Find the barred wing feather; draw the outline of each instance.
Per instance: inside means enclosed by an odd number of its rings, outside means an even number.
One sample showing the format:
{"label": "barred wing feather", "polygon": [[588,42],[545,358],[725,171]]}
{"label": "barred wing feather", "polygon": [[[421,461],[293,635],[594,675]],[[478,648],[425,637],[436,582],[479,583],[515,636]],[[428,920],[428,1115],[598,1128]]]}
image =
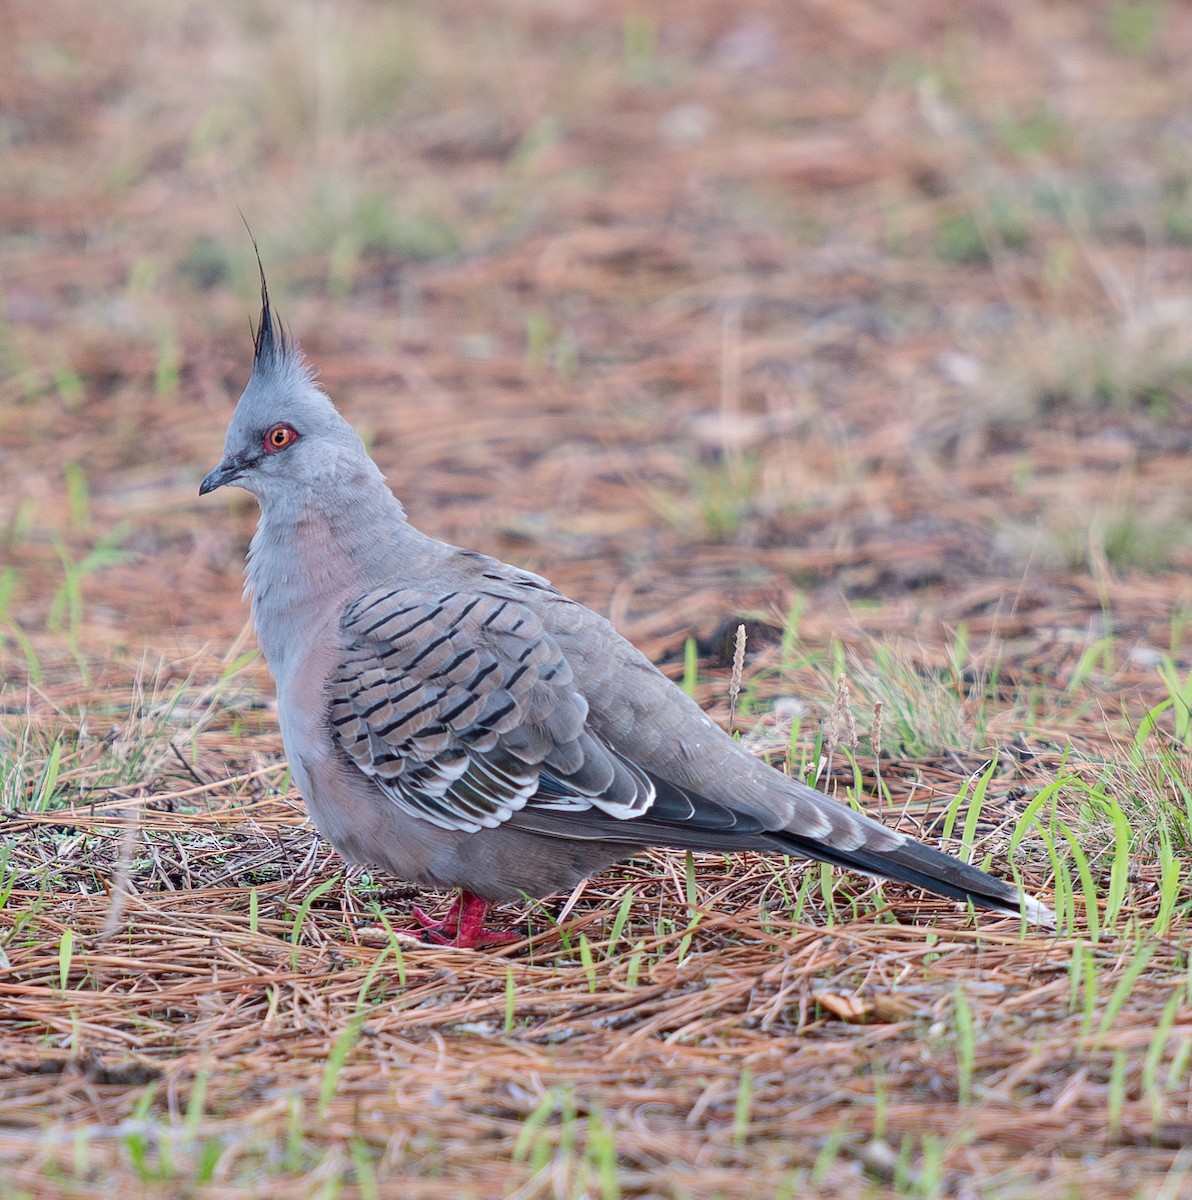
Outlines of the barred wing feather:
{"label": "barred wing feather", "polygon": [[429,593],[418,589],[381,587],[361,597],[346,608],[342,623],[346,649],[330,680],[329,719],[333,740],[402,810],[444,829],[473,832],[498,826],[528,805],[558,812],[596,810],[624,820],[645,813],[654,801],[655,789],[649,778],[587,729],[588,706],[556,641],[531,611],[501,591]]}

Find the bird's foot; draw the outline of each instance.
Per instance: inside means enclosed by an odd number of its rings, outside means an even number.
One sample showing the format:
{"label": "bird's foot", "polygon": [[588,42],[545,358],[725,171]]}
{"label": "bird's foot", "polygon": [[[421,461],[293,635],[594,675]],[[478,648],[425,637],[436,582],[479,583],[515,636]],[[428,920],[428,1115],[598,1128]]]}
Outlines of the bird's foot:
{"label": "bird's foot", "polygon": [[424,940],[438,945],[453,946],[459,948],[480,949],[507,944],[521,940],[521,935],[513,931],[487,929],[484,922],[491,904],[481,897],[461,889],[442,919],[433,918],[416,906],[411,912],[420,927],[417,931]]}

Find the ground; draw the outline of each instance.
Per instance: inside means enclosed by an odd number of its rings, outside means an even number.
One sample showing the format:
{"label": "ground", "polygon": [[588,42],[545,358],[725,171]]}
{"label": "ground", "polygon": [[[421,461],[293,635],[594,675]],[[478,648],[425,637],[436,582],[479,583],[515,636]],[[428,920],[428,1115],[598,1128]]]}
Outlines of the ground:
{"label": "ground", "polygon": [[[366,3],[13,0],[0,44],[0,1080],[0,1190],[5,1196],[286,1197],[1179,1197],[1192,1190],[1192,933],[1185,865],[1192,834],[1192,495],[1187,464],[1192,438],[1192,8],[1178,3],[609,0]],[[499,911],[526,940],[480,954],[424,945],[400,935],[412,904],[442,909],[449,898],[347,867],[313,832],[285,771],[269,679],[245,622],[240,573],[256,510],[244,494],[197,497],[250,362],[257,271],[245,222],[258,240],[277,308],[423,530],[532,568],[602,613],[770,762],[1035,890],[1058,909],[1054,936],[896,887],[780,860],[652,853],[590,881],[574,895]],[[743,624],[746,648],[734,699],[733,644]]]}

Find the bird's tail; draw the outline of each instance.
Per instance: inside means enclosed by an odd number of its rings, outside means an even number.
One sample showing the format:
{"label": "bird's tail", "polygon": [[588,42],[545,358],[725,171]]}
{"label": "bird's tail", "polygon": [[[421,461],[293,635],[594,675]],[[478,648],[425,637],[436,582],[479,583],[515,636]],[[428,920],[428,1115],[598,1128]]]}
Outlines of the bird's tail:
{"label": "bird's tail", "polygon": [[768,796],[765,806],[723,803],[650,774],[656,793],[646,813],[619,820],[600,809],[562,812],[529,804],[513,818],[520,827],[549,836],[597,840],[622,847],[626,855],[639,846],[666,845],[683,849],[723,852],[749,849],[807,857],[879,878],[892,880],[1000,912],[1021,915],[1037,927],[1054,928],[1055,916],[1044,904],[1015,887],[933,847],[898,832],[801,783],[765,767],[762,777],[768,787],[777,786],[786,805],[787,825],[775,829],[772,823],[776,802]]}
{"label": "bird's tail", "polygon": [[787,823],[777,829],[741,806],[729,807],[655,778],[658,794],[647,817],[666,824],[666,834],[657,841],[719,850],[734,845],[799,855],[880,878],[908,884],[941,895],[1000,912],[1021,915],[1038,927],[1055,928],[1055,916],[1048,907],[1013,884],[990,875],[949,854],[898,832],[791,777],[770,771],[762,777],[771,788],[776,782],[789,806]]}
{"label": "bird's tail", "polygon": [[787,853],[798,854],[876,877],[916,886],[930,892],[963,901],[971,901],[977,906],[1025,917],[1030,923],[1043,928],[1055,928],[1055,916],[1047,906],[1013,886],[922,842],[908,838],[893,847],[872,848],[865,844],[849,849],[837,848],[819,839],[805,839],[784,830],[770,833],[769,839]]}
{"label": "bird's tail", "polygon": [[[803,856],[877,877],[911,885],[941,895],[1000,912],[1021,915],[1038,927],[1055,928],[1055,916],[1048,907],[1013,884],[990,875],[949,854],[899,832],[793,778],[769,770],[761,775],[768,789],[779,790],[787,805],[787,822],[778,828],[766,823],[755,802],[750,813],[742,803],[730,809],[687,791],[676,791],[672,785],[660,783],[655,815],[674,821],[678,817],[687,829],[701,828],[728,841],[762,843],[766,849]],[[778,807],[772,793],[765,796],[769,813]]]}

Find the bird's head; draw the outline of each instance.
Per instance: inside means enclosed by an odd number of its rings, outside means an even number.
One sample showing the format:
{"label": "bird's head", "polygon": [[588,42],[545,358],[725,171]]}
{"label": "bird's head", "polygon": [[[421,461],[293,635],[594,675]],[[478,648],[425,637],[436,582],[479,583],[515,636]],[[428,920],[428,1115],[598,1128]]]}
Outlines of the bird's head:
{"label": "bird's head", "polygon": [[254,357],[251,377],[239,400],[227,430],[222,461],[201,481],[200,496],[229,484],[247,489],[264,505],[288,501],[298,507],[320,495],[354,483],[362,472],[380,478],[356,433],[316,383],[313,370],[272,313],[263,267],[261,270],[261,317],[254,336]]}

